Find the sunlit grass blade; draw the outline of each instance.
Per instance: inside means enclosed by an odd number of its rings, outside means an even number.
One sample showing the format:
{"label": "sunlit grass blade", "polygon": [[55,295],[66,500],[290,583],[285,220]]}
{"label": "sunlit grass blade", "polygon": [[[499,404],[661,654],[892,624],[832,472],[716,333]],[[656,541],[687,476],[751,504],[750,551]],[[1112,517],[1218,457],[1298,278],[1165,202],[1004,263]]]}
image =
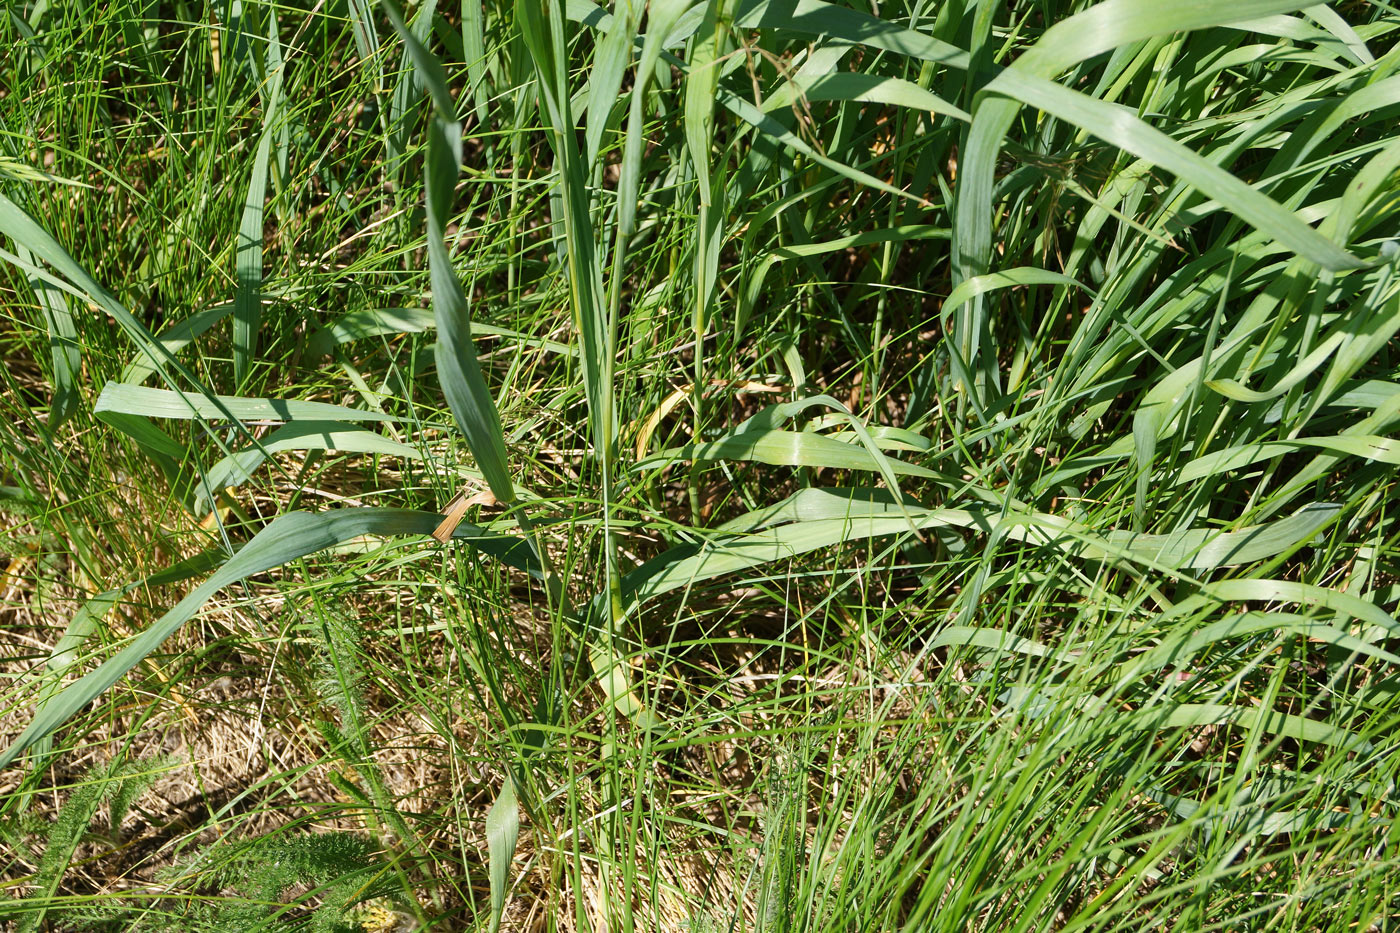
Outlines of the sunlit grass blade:
{"label": "sunlit grass blade", "polygon": [[[233,360],[235,385],[241,387],[247,382],[258,347],[258,335],[262,311],[263,253],[263,219],[270,160],[273,144],[282,130],[283,74],[280,59],[274,60],[275,43],[270,43],[267,56],[266,89],[262,94],[263,122],[248,184],[236,246],[236,287],[233,311]],[[269,27],[275,37],[276,17],[271,15]]]}
{"label": "sunlit grass blade", "polygon": [[[257,447],[236,452],[221,459],[204,473],[202,487],[217,492],[246,483],[272,454],[287,451],[330,451],[373,454],[420,461],[424,455],[418,447],[392,440],[374,432],[345,423],[330,421],[296,420],[280,427],[260,438]],[[202,498],[196,498],[196,511],[213,509],[215,503]]]}
{"label": "sunlit grass blade", "polygon": [[134,415],[146,418],[202,419],[213,421],[293,421],[300,420],[329,421],[395,421],[395,416],[320,402],[226,396],[211,396],[112,382],[104,387],[95,405],[97,413],[110,412]]}
{"label": "sunlit grass blade", "polygon": [[489,90],[487,83],[484,12],[481,0],[461,0],[461,24],[463,48],[469,83],[468,89],[472,99],[474,112],[479,124],[485,124],[488,118],[487,102]]}
{"label": "sunlit grass blade", "polygon": [[[76,325],[61,290],[38,276],[30,276],[29,283],[42,314],[48,333],[54,385],[48,424],[50,429],[56,428],[72,415],[80,400],[78,388],[81,374],[81,356]],[[33,258],[24,246],[16,243],[16,254],[23,261],[32,264]]]}
{"label": "sunlit grass blade", "polygon": [[[430,309],[406,308],[380,308],[351,312],[330,321],[307,340],[308,353],[323,355],[331,352],[334,347],[359,340],[405,334],[420,333],[436,329],[437,323],[435,313]],[[577,348],[555,341],[528,335],[513,329],[471,320],[469,324],[472,337],[479,335],[506,338],[525,346],[539,347],[555,354],[576,355]]]}
{"label": "sunlit grass blade", "polygon": [[385,6],[412,59],[419,78],[431,96],[435,113],[430,125],[425,190],[427,214],[427,244],[433,291],[433,308],[438,330],[436,353],[440,381],[451,410],[496,498],[506,504],[516,499],[510,475],[499,413],[483,376],[472,338],[468,302],[444,240],[451,213],[461,159],[461,127],[439,63],[406,27],[394,4],[388,2]]}
{"label": "sunlit grass blade", "polygon": [[586,166],[593,166],[597,161],[600,147],[614,110],[620,104],[618,99],[623,77],[631,58],[638,22],[642,12],[641,4],[628,0],[623,0],[617,6],[618,12],[596,47],[592,70],[588,82],[583,159]]}
{"label": "sunlit grass blade", "polygon": [[589,210],[588,173],[574,135],[570,93],[562,56],[564,43],[560,5],[554,1],[546,4],[517,0],[516,12],[534,68],[549,144],[555,156],[568,269],[568,279],[574,323],[580,342],[580,357],[588,406],[590,430],[596,455],[609,463],[616,440],[613,375],[614,369],[615,323],[609,320],[598,244]]}
{"label": "sunlit grass blade", "polygon": [[[353,508],[315,514],[301,512],[287,513],[273,520],[212,575],[95,670],[67,686],[40,711],[16,741],[0,755],[0,769],[8,766],[16,757],[61,726],[68,719],[104,693],[184,625],[221,589],[239,580],[273,569],[296,559],[365,535],[390,536],[429,535],[440,517],[433,513],[394,509]],[[456,534],[467,537],[473,529],[463,525]]]}

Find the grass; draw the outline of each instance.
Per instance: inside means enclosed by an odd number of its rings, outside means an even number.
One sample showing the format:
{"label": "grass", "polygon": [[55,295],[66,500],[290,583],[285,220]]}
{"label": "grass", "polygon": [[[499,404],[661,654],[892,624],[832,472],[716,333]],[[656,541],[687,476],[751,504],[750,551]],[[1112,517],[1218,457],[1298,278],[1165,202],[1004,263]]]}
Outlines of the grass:
{"label": "grass", "polygon": [[[832,3],[816,0],[463,3],[17,3],[0,20],[0,380],[0,698],[0,925],[18,930],[460,930],[1381,931],[1400,913],[1400,866],[1392,849],[1400,774],[1400,550],[1397,546],[1400,287],[1400,14],[1384,3]],[[459,489],[468,503],[448,545],[429,537]]]}

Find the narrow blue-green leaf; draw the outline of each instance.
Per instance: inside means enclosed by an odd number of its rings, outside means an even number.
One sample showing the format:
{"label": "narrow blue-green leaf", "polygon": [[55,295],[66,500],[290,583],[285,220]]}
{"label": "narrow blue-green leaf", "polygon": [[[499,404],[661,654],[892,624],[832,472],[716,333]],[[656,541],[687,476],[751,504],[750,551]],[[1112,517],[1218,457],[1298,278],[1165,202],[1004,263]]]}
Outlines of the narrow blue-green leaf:
{"label": "narrow blue-green leaf", "polygon": [[1202,649],[1218,642],[1266,632],[1278,632],[1314,640],[1392,664],[1400,665],[1400,658],[1365,639],[1357,637],[1325,622],[1305,618],[1293,613],[1249,611],[1196,628],[1179,630],[1135,659],[1128,667],[1137,677],[1144,671],[1169,666],[1186,667],[1193,663]]}
{"label": "narrow blue-green leaf", "polygon": [[625,136],[623,157],[618,184],[618,249],[624,248],[634,231],[640,180],[642,155],[645,138],[645,112],[648,89],[663,50],[664,41],[689,6],[691,0],[652,0],[648,7],[647,27],[631,93],[627,131]]}
{"label": "narrow blue-green leaf", "polygon": [[[799,496],[806,504],[801,511],[760,510],[758,525],[793,517],[801,519],[747,533],[722,533],[702,542],[673,547],[625,576],[622,591],[638,603],[668,591],[722,575],[786,559],[840,543],[909,532],[911,523],[917,528],[955,527],[1056,549],[1080,560],[1127,560],[1166,571],[1211,570],[1264,560],[1311,540],[1339,514],[1336,506],[1316,505],[1269,524],[1227,532],[1210,529],[1188,529],[1168,535],[1150,535],[1107,529],[1101,531],[1045,513],[1012,513],[983,509],[923,509],[866,493],[858,497],[841,496],[842,490],[809,490]],[[743,527],[742,518],[730,527]]]}
{"label": "narrow blue-green leaf", "polygon": [[[735,24],[741,26],[772,26],[782,24],[784,28],[807,34],[847,37],[841,30],[858,37],[854,41],[960,67],[966,67],[967,54],[943,42],[854,11],[813,0],[779,0],[775,3],[743,4]],[[927,203],[922,197],[899,189],[868,173],[826,156],[755,105],[723,87],[716,87],[717,100],[733,114],[793,150],[840,175],[861,184],[923,205]],[[587,0],[567,0],[566,9],[571,19],[605,29],[613,18]],[[664,62],[686,71],[688,64],[671,54],[662,52],[661,57]],[[708,148],[708,144],[696,136],[694,145]],[[553,101],[558,95],[542,94],[546,101]],[[787,20],[785,10],[792,8],[792,18]],[[691,13],[704,9],[696,6]],[[678,25],[675,32],[684,32]]]}
{"label": "narrow blue-green leaf", "polygon": [[1299,438],[1290,440],[1260,442],[1232,447],[1210,453],[1189,462],[1172,481],[1174,486],[1207,476],[1240,469],[1255,463],[1307,449],[1322,449],[1349,456],[1385,463],[1400,465],[1400,440],[1371,435],[1339,435],[1331,437]]}
{"label": "narrow blue-green leaf", "polygon": [[1400,326],[1400,289],[1383,302],[1378,300],[1383,293],[1384,285],[1388,285],[1394,269],[1400,265],[1400,251],[1392,252],[1391,264],[1378,284],[1372,301],[1360,302],[1340,328],[1345,337],[1315,394],[1314,411],[1333,396],[1361,367],[1369,362],[1392,341]]}
{"label": "narrow blue-green leaf", "polygon": [[588,171],[578,150],[565,65],[562,11],[557,3],[540,4],[537,0],[517,0],[515,7],[519,25],[535,70],[541,107],[559,179],[559,208],[562,215],[563,239],[574,322],[580,341],[580,358],[594,449],[608,467],[617,433],[613,379],[616,325],[606,303],[598,245],[589,209]]}
{"label": "narrow blue-green leaf", "polygon": [[896,53],[910,58],[937,63],[961,70],[969,68],[970,60],[968,52],[946,42],[854,9],[819,0],[743,0],[735,17],[735,24],[742,28],[768,28],[814,36],[826,36]]}
{"label": "narrow blue-green leaf", "polygon": [[[411,130],[415,122],[409,116],[417,101],[413,92],[417,81],[409,52],[405,50],[404,55],[405,66],[401,69],[389,100],[386,141],[386,170],[395,185],[399,184]],[[412,34],[420,44],[426,42],[436,10],[437,0],[426,0],[418,8],[409,27]]]}
{"label": "narrow blue-green leaf", "polygon": [[711,196],[710,155],[714,140],[714,107],[720,74],[720,59],[728,39],[730,0],[706,0],[705,16],[694,40],[685,79],[683,127],[687,150],[696,174],[702,205],[709,205]]}
{"label": "narrow blue-green leaf", "polygon": [[487,120],[488,89],[486,83],[486,51],[484,37],[485,27],[482,0],[462,0],[461,6],[462,14],[461,27],[464,53],[468,79],[468,92],[473,102],[474,112],[480,125],[484,125]]}
{"label": "narrow blue-green leaf", "polygon": [[1400,624],[1389,613],[1374,602],[1336,589],[1301,582],[1272,579],[1242,578],[1209,582],[1201,587],[1200,596],[1222,602],[1251,601],[1272,603],[1295,602],[1304,605],[1321,607],[1365,622],[1391,637],[1400,638]]}
{"label": "narrow blue-green leaf", "polygon": [[1217,704],[1180,704],[1162,716],[1154,710],[1145,710],[1137,720],[1145,725],[1161,729],[1187,728],[1211,725],[1236,727],[1242,729],[1256,728],[1267,734],[1284,736],[1307,742],[1312,742],[1363,751],[1371,748],[1371,744],[1348,731],[1328,724],[1296,715],[1258,708]]}
{"label": "narrow blue-green leaf", "polygon": [[354,40],[361,64],[370,78],[374,92],[382,91],[383,83],[382,67],[379,58],[379,42],[372,12],[373,0],[347,0],[350,21]]}
{"label": "narrow blue-green leaf", "polygon": [[894,77],[856,72],[833,72],[812,76],[797,75],[794,79],[764,101],[764,110],[769,111],[788,104],[795,96],[811,101],[856,101],[885,104],[952,116],[965,122],[970,121],[972,115],[912,82]]}
{"label": "narrow blue-green leaf", "polygon": [[1365,263],[1302,221],[1297,215],[1250,185],[1138,118],[1132,111],[1096,99],[1013,67],[1002,72],[988,86],[987,93],[1001,93],[1036,107],[1179,176],[1184,181],[1216,199],[1229,210],[1292,251],[1330,271],[1338,272],[1364,267]]}
{"label": "narrow blue-green leaf", "polygon": [[[78,652],[102,617],[125,593],[124,587],[101,593],[85,601],[74,614],[66,630],[54,647],[45,666],[44,679],[35,702],[35,715],[42,715],[45,710],[61,692],[62,680],[68,669],[78,658]],[[33,744],[34,750],[39,759],[45,758],[52,747],[52,736],[48,735]]]}
{"label": "narrow blue-green leaf", "polygon": [[958,284],[943,303],[942,312],[947,314],[976,297],[1001,288],[1047,284],[1072,286],[1094,295],[1095,291],[1074,278],[1047,270],[1031,267],[1017,267],[974,277]]}
{"label": "narrow blue-green leaf", "polygon": [[[1109,0],[1055,24],[1010,67],[997,74],[979,96],[958,176],[954,245],[954,284],[988,271],[992,246],[993,187],[1002,141],[1021,105],[1026,103],[1062,119],[1181,177],[1290,249],[1330,270],[1357,268],[1364,264],[1256,189],[1142,121],[1134,112],[1060,86],[1049,79],[1075,64],[1121,46],[1151,38],[1299,8],[1305,3],[1244,0],[1238,4],[1222,4],[1209,0],[1190,0],[1166,7],[1152,0]],[[982,352],[981,341],[990,333],[985,308],[976,300],[957,312],[953,346],[978,381],[966,386],[975,407],[980,403],[979,382],[996,378],[989,355]]]}
{"label": "narrow blue-green leaf", "polygon": [[1053,24],[1016,64],[1035,73],[1050,78],[1073,65],[1114,49],[1158,36],[1187,32],[1300,9],[1309,5],[1305,0],[1238,0],[1227,5],[1213,0],[1181,0],[1168,6],[1151,0],[1107,0]]}
{"label": "narrow blue-green leaf", "polygon": [[751,103],[720,86],[717,90],[719,102],[741,119],[777,140],[787,147],[840,175],[858,183],[923,205],[927,203],[921,196],[898,188],[865,172],[823,154],[796,135],[780,122]]}
{"label": "narrow blue-green leaf", "polygon": [[1341,507],[1328,504],[1315,504],[1304,508],[1293,515],[1270,523],[1227,532],[1210,529],[1186,529],[1169,534],[1153,535],[1124,531],[1112,531],[1104,539],[1112,546],[1132,551],[1159,564],[1186,570],[1209,570],[1250,563],[1268,558],[1309,542],[1338,516]]}
{"label": "narrow blue-green leaf", "polygon": [[930,644],[930,648],[949,646],[980,648],[1009,653],[1018,653],[1036,657],[1053,657],[1057,652],[1040,643],[997,629],[953,625],[942,628]]}
{"label": "narrow blue-green leaf", "polygon": [[1344,45],[1350,54],[1351,61],[1359,65],[1368,65],[1374,63],[1375,59],[1363,40],[1356,31],[1354,27],[1328,6],[1324,4],[1309,5],[1302,10],[1303,15],[1312,19]]}

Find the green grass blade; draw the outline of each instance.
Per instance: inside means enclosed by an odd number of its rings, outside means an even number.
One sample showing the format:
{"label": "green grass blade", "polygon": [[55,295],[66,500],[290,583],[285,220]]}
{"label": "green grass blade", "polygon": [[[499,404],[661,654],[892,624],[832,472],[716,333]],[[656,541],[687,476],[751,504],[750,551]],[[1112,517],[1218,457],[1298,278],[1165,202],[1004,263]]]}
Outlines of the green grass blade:
{"label": "green grass blade", "polygon": [[[337,346],[363,339],[424,332],[436,329],[437,323],[434,311],[430,309],[404,308],[380,308],[348,313],[331,321],[311,336],[307,342],[307,352],[316,355],[327,355]],[[556,341],[531,336],[512,329],[471,320],[469,325],[472,336],[492,336],[506,338],[526,346],[538,347],[552,353],[564,355],[576,355],[577,349]]]}
{"label": "green grass blade", "polygon": [[584,125],[585,130],[584,165],[591,166],[596,164],[603,137],[614,110],[619,104],[618,97],[624,75],[632,53],[641,5],[630,0],[621,0],[617,8],[623,12],[613,15],[611,23],[596,46],[593,65],[588,84]]}
{"label": "green grass blade", "polygon": [[1003,72],[988,85],[986,93],[1000,93],[1036,107],[1080,127],[1099,138],[1171,172],[1223,204],[1230,211],[1302,257],[1334,272],[1363,268],[1365,263],[1299,219],[1297,215],[1245,182],[1125,110],[1013,67]]}
{"label": "green grass blade", "polygon": [[[224,302],[196,313],[175,323],[162,333],[158,339],[165,352],[171,355],[188,346],[231,313],[234,307],[234,302]],[[163,363],[152,359],[150,354],[138,353],[131,359],[123,370],[118,381],[138,385],[158,371],[164,372]]]}
{"label": "green grass blade", "polygon": [[379,40],[373,17],[373,0],[347,0],[347,4],[352,31],[361,66],[370,77],[373,89],[377,92],[383,89],[383,79],[382,66],[379,56]]}
{"label": "green grass blade", "polygon": [[616,437],[614,384],[615,322],[610,320],[604,290],[597,238],[589,211],[588,172],[577,147],[566,72],[562,61],[563,45],[559,7],[556,3],[540,4],[534,0],[517,0],[516,13],[533,64],[550,146],[555,156],[559,183],[568,277],[574,321],[579,337],[581,362],[595,454],[610,464]]}
{"label": "green grass blade", "polygon": [[491,904],[491,933],[499,930],[504,913],[511,866],[517,846],[519,833],[519,817],[513,778],[507,773],[500,790],[487,815],[485,823],[488,848],[489,881]]}
{"label": "green grass blade", "polygon": [[968,69],[971,59],[966,51],[943,41],[857,10],[820,0],[745,0],[735,15],[735,24],[742,28],[768,28],[814,36],[827,36],[916,59],[940,64],[960,70]]}
{"label": "green grass blade", "polygon": [[484,14],[482,0],[461,0],[461,25],[464,54],[468,78],[468,89],[478,123],[484,125],[488,117],[488,102],[489,91],[487,80]]}
{"label": "green grass blade", "polygon": [[824,468],[879,472],[886,468],[891,474],[930,477],[938,475],[931,471],[887,455],[874,453],[869,449],[819,434],[778,430],[751,430],[713,441],[691,444],[659,452],[638,462],[632,469],[641,470],[661,468],[680,460],[690,461],[739,460],[791,467]]}
{"label": "green grass blade", "polygon": [[[76,326],[67,304],[67,300],[55,285],[36,275],[30,275],[29,283],[42,314],[48,334],[54,386],[48,422],[49,429],[56,428],[73,414],[80,399],[78,388],[80,381],[82,361]],[[23,262],[32,264],[33,258],[24,246],[16,243],[16,256]]]}
{"label": "green grass blade", "polygon": [[[247,382],[257,351],[262,305],[263,255],[263,220],[272,145],[281,128],[283,78],[280,63],[273,60],[273,46],[269,45],[267,70],[267,89],[263,97],[263,124],[249,180],[236,247],[236,288],[233,312],[233,360],[235,385],[240,388]],[[276,29],[274,16],[269,29]]]}
{"label": "green grass blade", "polygon": [[421,81],[432,97],[436,113],[430,126],[425,189],[427,216],[427,244],[433,295],[433,308],[438,330],[436,356],[440,382],[454,416],[496,499],[507,504],[515,499],[498,409],[482,374],[471,335],[470,315],[466,295],[455,271],[445,242],[461,161],[461,129],[441,65],[406,27],[393,2],[384,5],[404,42]]}
{"label": "green grass blade", "polygon": [[[432,513],[395,509],[355,508],[316,514],[297,512],[281,515],[267,525],[211,576],[144,631],[132,638],[117,654],[55,696],[7,750],[0,754],[0,770],[8,766],[14,759],[103,694],[191,619],[213,595],[233,582],[279,567],[288,562],[365,535],[393,536],[430,534],[442,517]],[[466,537],[471,531],[459,525],[457,535]]]}
{"label": "green grass blade", "polygon": [[192,419],[242,421],[397,421],[396,417],[380,412],[372,412],[319,402],[226,396],[206,396],[114,382],[109,382],[103,389],[94,408],[97,413],[111,412],[153,418]]}
{"label": "green grass blade", "polygon": [[764,110],[769,111],[789,105],[792,99],[799,97],[811,101],[857,101],[885,104],[949,116],[970,123],[970,114],[914,83],[899,78],[855,72],[833,72],[811,76],[799,74],[792,81],[764,101]]}
{"label": "green grass blade", "polygon": [[[162,372],[167,366],[193,386],[201,386],[200,380],[157,341],[143,324],[83,270],[46,230],[41,227],[24,211],[0,192],[0,233],[10,237],[66,277],[83,297],[113,317],[141,352]],[[206,394],[204,398],[212,400],[214,396]]]}
{"label": "green grass blade", "polygon": [[1171,481],[1175,486],[1229,471],[1242,469],[1256,463],[1308,449],[1322,449],[1347,456],[1384,463],[1400,465],[1400,441],[1372,435],[1340,435],[1332,437],[1298,438],[1285,441],[1259,442],[1227,448],[1207,454],[1187,463]]}
{"label": "green grass blade", "polygon": [[[418,460],[424,459],[419,448],[389,439],[373,432],[341,422],[305,420],[297,420],[281,427],[261,438],[256,448],[236,452],[220,460],[204,474],[204,488],[214,492],[241,485],[249,480],[260,465],[275,453],[287,451],[336,451],[344,453],[364,453]],[[196,499],[196,512],[213,508],[215,504],[201,497]]]}

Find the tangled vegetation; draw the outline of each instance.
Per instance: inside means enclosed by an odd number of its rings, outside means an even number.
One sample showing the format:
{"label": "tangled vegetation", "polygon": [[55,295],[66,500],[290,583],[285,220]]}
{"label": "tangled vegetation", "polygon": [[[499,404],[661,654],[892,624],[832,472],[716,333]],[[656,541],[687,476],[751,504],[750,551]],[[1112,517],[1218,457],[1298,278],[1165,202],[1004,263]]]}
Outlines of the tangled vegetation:
{"label": "tangled vegetation", "polygon": [[1367,931],[1399,917],[1400,441],[1400,12],[1383,2],[930,0],[418,0],[25,2],[0,14],[0,596],[0,923],[18,930],[1101,931]]}

